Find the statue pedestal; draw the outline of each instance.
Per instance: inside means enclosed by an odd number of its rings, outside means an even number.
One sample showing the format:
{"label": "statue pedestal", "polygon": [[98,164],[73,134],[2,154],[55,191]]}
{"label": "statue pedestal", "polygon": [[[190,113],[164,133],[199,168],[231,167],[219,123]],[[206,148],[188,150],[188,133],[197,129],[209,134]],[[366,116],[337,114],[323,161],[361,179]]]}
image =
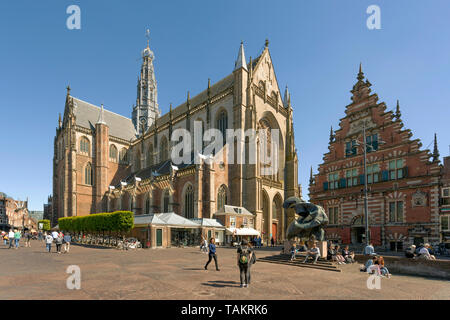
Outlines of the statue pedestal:
{"label": "statue pedestal", "polygon": [[[320,252],[320,257],[326,259],[327,257],[327,241],[314,241],[316,242],[316,246],[319,248]],[[312,247],[313,243],[313,241],[308,241],[307,244],[309,250]]]}

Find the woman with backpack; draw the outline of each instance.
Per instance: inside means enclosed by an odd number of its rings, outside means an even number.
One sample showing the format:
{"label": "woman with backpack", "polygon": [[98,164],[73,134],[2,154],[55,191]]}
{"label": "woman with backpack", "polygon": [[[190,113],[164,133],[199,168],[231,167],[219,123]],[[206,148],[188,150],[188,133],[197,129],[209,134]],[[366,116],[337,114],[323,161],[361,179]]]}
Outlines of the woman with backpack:
{"label": "woman with backpack", "polygon": [[256,262],[256,258],[253,250],[249,244],[248,244],[247,240],[243,239],[240,245],[237,250],[237,262],[240,272],[240,277],[241,287],[247,287],[250,283],[250,271],[251,265]]}

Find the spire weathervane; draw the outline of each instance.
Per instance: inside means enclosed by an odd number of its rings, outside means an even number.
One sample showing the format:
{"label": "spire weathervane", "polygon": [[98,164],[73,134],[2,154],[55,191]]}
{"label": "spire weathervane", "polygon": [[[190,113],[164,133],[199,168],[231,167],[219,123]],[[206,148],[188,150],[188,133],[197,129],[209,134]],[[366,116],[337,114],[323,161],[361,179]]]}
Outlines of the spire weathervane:
{"label": "spire weathervane", "polygon": [[150,31],[148,28],[146,31],[147,45],[148,48],[149,46],[150,32]]}

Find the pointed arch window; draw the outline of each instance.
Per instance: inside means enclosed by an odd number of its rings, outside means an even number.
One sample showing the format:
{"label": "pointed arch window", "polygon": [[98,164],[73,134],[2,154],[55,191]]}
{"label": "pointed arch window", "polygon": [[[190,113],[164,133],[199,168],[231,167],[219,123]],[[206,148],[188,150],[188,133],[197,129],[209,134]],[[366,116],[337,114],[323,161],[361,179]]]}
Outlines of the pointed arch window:
{"label": "pointed arch window", "polygon": [[120,151],[119,156],[119,160],[120,164],[128,164],[128,152],[126,148],[122,148]]}
{"label": "pointed arch window", "polygon": [[141,169],[141,153],[139,149],[137,149],[135,153],[135,169],[136,171]]}
{"label": "pointed arch window", "polygon": [[147,195],[146,199],[145,200],[145,214],[150,214],[151,203],[151,199],[150,195]]}
{"label": "pointed arch window", "polygon": [[227,189],[225,185],[223,185],[219,188],[218,192],[217,201],[217,210],[219,211],[223,211],[224,209],[224,207],[227,203]]}
{"label": "pointed arch window", "polygon": [[87,163],[85,167],[84,174],[84,184],[89,185],[93,185],[93,169],[91,163]]}
{"label": "pointed arch window", "polygon": [[188,185],[190,186],[186,189],[184,199],[184,216],[189,219],[194,218],[194,191],[192,185]]}
{"label": "pointed arch window", "polygon": [[154,164],[153,157],[153,144],[149,144],[147,151],[147,155],[146,159],[147,163],[147,167],[149,167],[153,165]]}
{"label": "pointed arch window", "polygon": [[227,113],[225,110],[221,110],[217,118],[216,124],[217,130],[218,128],[221,132],[223,137],[223,144],[225,144],[226,140],[226,131],[228,128],[228,120]]}
{"label": "pointed arch window", "polygon": [[83,136],[80,140],[80,145],[79,147],[80,153],[87,154],[85,155],[90,155],[90,142],[88,138]]}
{"label": "pointed arch window", "polygon": [[161,162],[167,160],[168,158],[168,145],[167,138],[164,136],[161,141],[160,148],[160,160]]}
{"label": "pointed arch window", "polygon": [[115,162],[117,162],[117,149],[115,145],[111,145],[109,151],[109,157],[110,161]]}
{"label": "pointed arch window", "polygon": [[163,200],[163,213],[165,213],[169,212],[169,205],[170,197],[169,190],[165,190]]}

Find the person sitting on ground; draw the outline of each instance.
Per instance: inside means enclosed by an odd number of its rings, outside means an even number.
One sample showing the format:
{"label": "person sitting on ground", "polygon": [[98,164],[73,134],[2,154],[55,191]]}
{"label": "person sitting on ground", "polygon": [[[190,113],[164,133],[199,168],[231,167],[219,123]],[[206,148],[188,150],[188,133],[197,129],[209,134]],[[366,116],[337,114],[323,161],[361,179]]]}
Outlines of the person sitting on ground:
{"label": "person sitting on ground", "polygon": [[291,256],[290,261],[294,261],[295,259],[295,255],[297,251],[296,245],[295,241],[292,245],[292,247],[290,249]]}
{"label": "person sitting on ground", "polygon": [[342,255],[346,263],[354,263],[355,261],[354,256],[355,258],[355,256],[354,252],[349,251],[349,246],[347,245],[342,251]]}
{"label": "person sitting on ground", "polygon": [[314,259],[313,264],[316,264],[318,259],[320,256],[320,250],[317,246],[315,242],[314,242],[311,249],[308,251],[305,259],[303,262],[304,263],[306,263],[309,257],[311,257]]}
{"label": "person sitting on ground", "polygon": [[415,245],[411,245],[410,247],[405,250],[405,257],[410,258],[414,258],[416,257],[415,250],[416,252],[416,247]]}
{"label": "person sitting on ground", "polygon": [[381,275],[380,264],[379,266],[378,256],[373,256],[372,259],[372,263],[367,267],[366,265],[366,269],[367,273],[372,274]]}
{"label": "person sitting on ground", "polygon": [[420,249],[419,253],[420,255],[419,257],[423,259],[430,260],[436,260],[435,256],[430,254],[429,250],[427,249],[431,246],[427,243]]}
{"label": "person sitting on ground", "polygon": [[372,244],[373,243],[369,243],[365,248],[363,253],[366,255],[374,255],[375,253],[374,248]]}
{"label": "person sitting on ground", "polygon": [[339,265],[344,264],[345,264],[345,260],[343,256],[341,255],[340,250],[340,246],[338,245],[336,245],[334,251],[334,261],[336,261]]}
{"label": "person sitting on ground", "polygon": [[391,275],[388,270],[384,263],[384,258],[381,256],[379,256],[377,260],[378,264],[380,268],[381,275],[385,276],[390,279]]}
{"label": "person sitting on ground", "polygon": [[332,260],[334,255],[334,245],[330,243],[328,246],[327,253],[327,260]]}

